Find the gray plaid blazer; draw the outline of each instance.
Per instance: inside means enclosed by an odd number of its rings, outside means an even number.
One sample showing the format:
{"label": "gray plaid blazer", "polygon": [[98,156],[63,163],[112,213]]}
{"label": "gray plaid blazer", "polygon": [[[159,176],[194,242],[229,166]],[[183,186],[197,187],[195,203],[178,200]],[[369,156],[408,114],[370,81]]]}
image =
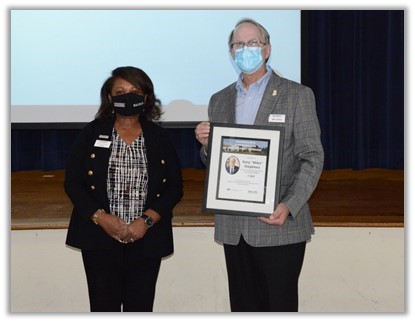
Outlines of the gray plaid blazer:
{"label": "gray plaid blazer", "polygon": [[[280,202],[284,202],[291,212],[283,226],[274,226],[263,223],[257,217],[230,215],[215,215],[215,240],[221,243],[237,245],[242,234],[248,244],[257,247],[286,245],[305,241],[310,239],[314,231],[310,210],[307,202],[315,189],[322,171],[324,159],[324,154],[320,139],[320,128],[316,112],[314,95],[311,89],[295,82],[285,79],[273,73],[265,90],[254,124],[264,126],[281,126],[285,128],[282,162],[280,197]],[[230,123],[235,124],[236,82],[211,96],[208,112],[210,122]],[[285,115],[285,123],[268,122],[271,114]],[[205,163],[207,158],[202,147],[200,155]]]}

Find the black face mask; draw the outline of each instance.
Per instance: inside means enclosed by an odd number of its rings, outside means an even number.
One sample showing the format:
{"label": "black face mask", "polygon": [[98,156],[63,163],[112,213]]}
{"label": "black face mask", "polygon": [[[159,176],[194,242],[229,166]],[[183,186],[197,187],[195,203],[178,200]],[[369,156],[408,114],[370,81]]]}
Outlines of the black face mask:
{"label": "black face mask", "polygon": [[145,113],[145,97],[135,93],[127,93],[121,95],[113,96],[112,99],[113,108],[115,113],[125,116],[131,116],[140,114]]}

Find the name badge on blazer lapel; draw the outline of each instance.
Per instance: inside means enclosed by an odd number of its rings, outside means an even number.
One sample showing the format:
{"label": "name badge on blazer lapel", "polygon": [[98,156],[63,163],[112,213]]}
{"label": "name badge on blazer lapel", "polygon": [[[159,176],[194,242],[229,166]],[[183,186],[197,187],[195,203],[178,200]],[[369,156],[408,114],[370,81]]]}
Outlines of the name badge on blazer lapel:
{"label": "name badge on blazer lapel", "polygon": [[111,141],[97,139],[95,142],[94,147],[107,148],[109,148],[111,145]]}
{"label": "name badge on blazer lapel", "polygon": [[284,114],[270,114],[268,120],[268,122],[273,123],[285,123],[285,119],[286,115]]}

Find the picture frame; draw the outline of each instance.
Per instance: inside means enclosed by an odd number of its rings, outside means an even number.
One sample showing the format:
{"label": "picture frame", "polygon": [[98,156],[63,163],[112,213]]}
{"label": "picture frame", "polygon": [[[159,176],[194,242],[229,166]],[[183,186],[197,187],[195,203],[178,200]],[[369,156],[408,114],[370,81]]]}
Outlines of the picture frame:
{"label": "picture frame", "polygon": [[232,125],[210,122],[209,145],[207,153],[207,163],[203,201],[203,211],[209,213],[234,215],[261,216],[269,217],[275,209],[279,201],[283,144],[284,127],[273,127],[249,125]]}

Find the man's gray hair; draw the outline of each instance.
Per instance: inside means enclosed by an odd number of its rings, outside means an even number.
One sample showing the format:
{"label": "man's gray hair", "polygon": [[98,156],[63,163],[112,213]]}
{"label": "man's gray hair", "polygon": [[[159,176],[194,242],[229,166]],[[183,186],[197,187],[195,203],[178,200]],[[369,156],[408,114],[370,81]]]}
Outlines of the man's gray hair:
{"label": "man's gray hair", "polygon": [[256,26],[257,26],[260,31],[261,35],[263,39],[266,44],[270,44],[270,36],[267,30],[259,23],[252,19],[248,18],[244,18],[237,23],[234,28],[231,32],[229,36],[228,43],[229,47],[231,47],[231,42],[232,44],[235,29],[240,25],[244,23],[250,23]]}

